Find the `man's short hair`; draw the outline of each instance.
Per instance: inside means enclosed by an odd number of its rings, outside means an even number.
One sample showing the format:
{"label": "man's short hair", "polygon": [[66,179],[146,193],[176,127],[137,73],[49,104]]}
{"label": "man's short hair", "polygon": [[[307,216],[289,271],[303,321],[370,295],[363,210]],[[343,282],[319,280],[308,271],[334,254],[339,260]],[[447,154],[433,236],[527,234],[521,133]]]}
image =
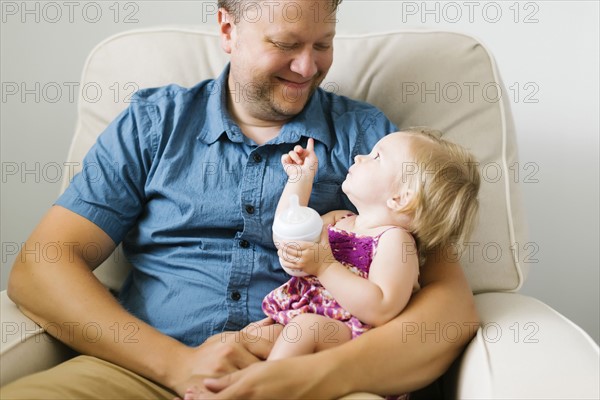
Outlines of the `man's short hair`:
{"label": "man's short hair", "polygon": [[[229,12],[234,18],[237,23],[242,17],[243,9],[242,4],[248,0],[218,0],[217,5],[218,3],[218,8],[223,8]],[[331,6],[331,11],[335,11],[343,0],[328,0],[330,8]]]}

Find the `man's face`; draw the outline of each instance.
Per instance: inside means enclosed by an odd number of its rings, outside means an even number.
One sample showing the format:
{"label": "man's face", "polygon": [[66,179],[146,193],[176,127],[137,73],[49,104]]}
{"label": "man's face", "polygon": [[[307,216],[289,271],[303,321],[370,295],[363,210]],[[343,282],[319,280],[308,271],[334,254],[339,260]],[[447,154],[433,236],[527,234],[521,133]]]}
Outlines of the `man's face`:
{"label": "man's face", "polygon": [[288,1],[242,2],[238,20],[234,21],[234,15],[223,13],[221,24],[223,47],[231,56],[231,66],[228,84],[231,96],[229,104],[234,114],[244,114],[263,121],[285,121],[301,112],[311,95],[325,77],[333,61],[333,40],[335,33],[335,14],[331,11],[329,1],[309,1],[305,0]]}

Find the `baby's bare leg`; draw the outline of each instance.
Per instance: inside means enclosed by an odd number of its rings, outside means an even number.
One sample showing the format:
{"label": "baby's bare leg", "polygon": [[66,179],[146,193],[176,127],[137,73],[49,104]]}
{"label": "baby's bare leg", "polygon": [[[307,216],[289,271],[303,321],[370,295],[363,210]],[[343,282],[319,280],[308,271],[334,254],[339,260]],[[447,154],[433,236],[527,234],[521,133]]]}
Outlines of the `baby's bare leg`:
{"label": "baby's bare leg", "polygon": [[259,340],[266,340],[271,343],[275,342],[283,329],[283,325],[277,323],[273,323],[268,325],[263,325],[256,323],[251,323],[246,327],[239,332],[241,340],[248,342],[255,342]]}
{"label": "baby's bare leg", "polygon": [[285,358],[318,352],[341,344],[351,339],[351,332],[349,327],[340,321],[319,315],[307,313],[299,315],[293,318],[283,329],[271,351],[268,360],[272,360]]}

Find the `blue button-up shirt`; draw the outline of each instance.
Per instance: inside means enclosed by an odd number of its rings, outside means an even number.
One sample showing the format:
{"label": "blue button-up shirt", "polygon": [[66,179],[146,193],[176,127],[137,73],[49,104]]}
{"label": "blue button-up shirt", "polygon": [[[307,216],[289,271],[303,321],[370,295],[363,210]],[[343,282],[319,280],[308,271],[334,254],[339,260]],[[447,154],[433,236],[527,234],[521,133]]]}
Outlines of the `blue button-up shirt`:
{"label": "blue button-up shirt", "polygon": [[130,312],[165,333],[189,345],[199,345],[210,335],[226,330],[235,330],[262,318],[261,303],[264,296],[289,278],[280,267],[272,239],[271,227],[277,203],[287,178],[280,162],[281,156],[299,143],[305,146],[308,138],[314,138],[319,167],[309,205],[321,213],[337,209],[353,209],[340,188],[355,155],[367,153],[382,136],[395,130],[395,126],[375,107],[318,89],[301,114],[283,126],[278,137],[260,146],[245,136],[226,110],[228,66],[218,79],[204,81],[189,89],[174,85],[139,91],[128,108],[108,126],[85,158],[82,171],[56,203],[85,217],[105,231],[115,243],[123,242],[124,253],[134,268],[120,292],[120,302]]}

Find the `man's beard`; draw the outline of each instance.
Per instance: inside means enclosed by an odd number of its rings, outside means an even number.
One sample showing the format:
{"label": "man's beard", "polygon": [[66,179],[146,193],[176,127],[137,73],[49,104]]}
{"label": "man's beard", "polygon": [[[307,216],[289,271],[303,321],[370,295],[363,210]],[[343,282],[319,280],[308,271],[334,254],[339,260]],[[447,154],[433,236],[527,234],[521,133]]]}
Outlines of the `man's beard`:
{"label": "man's beard", "polygon": [[287,120],[296,116],[302,111],[316,90],[323,79],[323,74],[319,74],[313,81],[308,89],[306,94],[297,90],[289,88],[282,84],[277,84],[270,82],[265,83],[261,85],[248,85],[244,91],[245,99],[248,103],[251,114],[258,118],[275,121],[280,120]]}

